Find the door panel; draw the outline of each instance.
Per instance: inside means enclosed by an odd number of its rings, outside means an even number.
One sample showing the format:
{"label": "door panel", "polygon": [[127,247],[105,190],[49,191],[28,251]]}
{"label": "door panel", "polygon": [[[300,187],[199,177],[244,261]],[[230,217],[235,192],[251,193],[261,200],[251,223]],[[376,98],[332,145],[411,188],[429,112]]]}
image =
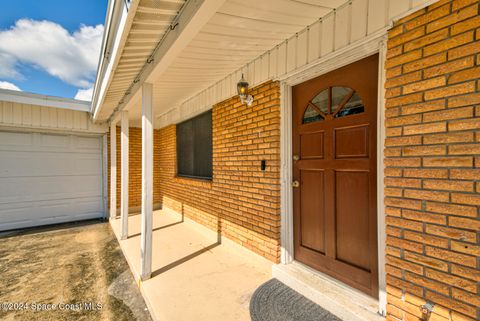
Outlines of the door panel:
{"label": "door panel", "polygon": [[336,128],[334,134],[335,132],[335,159],[346,158],[363,158],[368,157],[368,125],[363,125],[361,126],[346,128]]}
{"label": "door panel", "polygon": [[301,225],[301,239],[302,246],[321,253],[325,253],[325,236],[324,232],[325,228],[324,203],[324,171],[312,171],[306,170],[301,172],[301,179],[305,184],[302,185],[302,207],[300,223]]}
{"label": "door panel", "polygon": [[323,158],[324,154],[324,149],[323,140],[324,132],[317,132],[315,133],[309,133],[301,135],[300,139],[301,143],[301,155],[302,159],[313,158]]}
{"label": "door panel", "polygon": [[293,189],[294,201],[294,227],[295,259],[363,291],[374,297],[378,297],[378,287],[376,207],[376,118],[378,54],[364,59],[293,87],[292,93],[293,111],[293,127],[294,179],[299,181],[299,187]]}
{"label": "door panel", "polygon": [[368,201],[369,197],[369,172],[340,171],[336,173],[336,247],[337,259],[344,262],[363,269],[369,270],[369,255],[368,251],[369,233],[369,205]]}

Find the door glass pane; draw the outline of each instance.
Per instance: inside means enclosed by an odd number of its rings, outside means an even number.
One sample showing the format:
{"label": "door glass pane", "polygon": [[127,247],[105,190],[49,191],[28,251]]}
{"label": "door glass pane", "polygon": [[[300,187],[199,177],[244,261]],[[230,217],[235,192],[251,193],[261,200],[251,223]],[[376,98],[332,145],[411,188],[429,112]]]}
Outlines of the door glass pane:
{"label": "door glass pane", "polygon": [[336,118],[362,113],[364,112],[364,104],[360,97],[359,97],[357,93],[354,93],[354,94],[345,105],[339,113],[335,115]]}
{"label": "door glass pane", "polygon": [[331,112],[334,113],[339,107],[339,106],[346,96],[350,94],[352,90],[353,89],[351,89],[347,87],[333,87],[332,90],[332,107]]}
{"label": "door glass pane", "polygon": [[306,110],[303,117],[303,124],[320,121],[324,120],[323,119],[323,118],[316,108],[312,107],[314,106],[309,105]]}
{"label": "door glass pane", "polygon": [[324,113],[324,114],[328,114],[328,99],[329,91],[330,90],[326,89],[322,91],[313,98],[311,102],[320,109],[320,111]]}

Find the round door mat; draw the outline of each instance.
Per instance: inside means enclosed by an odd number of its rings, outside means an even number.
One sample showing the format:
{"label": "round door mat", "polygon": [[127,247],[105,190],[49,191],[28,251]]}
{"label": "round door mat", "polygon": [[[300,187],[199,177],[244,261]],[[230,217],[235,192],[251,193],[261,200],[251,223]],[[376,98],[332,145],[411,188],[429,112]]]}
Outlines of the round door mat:
{"label": "round door mat", "polygon": [[260,286],[254,293],[250,302],[250,314],[253,321],[340,321],[340,319],[318,305],[276,279],[272,279]]}

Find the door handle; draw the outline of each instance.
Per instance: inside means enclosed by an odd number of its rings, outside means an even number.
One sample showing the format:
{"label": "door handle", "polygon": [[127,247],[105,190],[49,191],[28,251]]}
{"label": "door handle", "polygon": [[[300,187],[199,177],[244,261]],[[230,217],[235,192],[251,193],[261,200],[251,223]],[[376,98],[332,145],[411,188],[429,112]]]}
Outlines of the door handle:
{"label": "door handle", "polygon": [[294,161],[298,161],[300,159],[299,155],[293,155],[293,159]]}
{"label": "door handle", "polygon": [[300,186],[300,182],[298,180],[294,180],[292,183],[292,187],[297,188]]}

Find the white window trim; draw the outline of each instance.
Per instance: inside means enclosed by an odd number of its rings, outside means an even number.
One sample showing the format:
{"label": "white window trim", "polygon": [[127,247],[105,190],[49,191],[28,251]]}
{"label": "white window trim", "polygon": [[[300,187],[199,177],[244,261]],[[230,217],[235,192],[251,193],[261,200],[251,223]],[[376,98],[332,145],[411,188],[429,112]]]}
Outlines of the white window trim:
{"label": "white window trim", "polygon": [[383,187],[384,171],[384,142],[385,138],[384,121],[384,93],[385,71],[384,66],[386,50],[386,30],[364,41],[353,47],[351,46],[327,56],[314,66],[294,74],[285,79],[280,79],[281,101],[281,222],[281,264],[289,264],[294,262],[293,215],[293,193],[291,185],[293,174],[292,151],[292,87],[296,85],[374,54],[379,52],[379,61],[377,127],[377,207],[378,279],[379,290],[378,311],[381,315],[386,315],[386,294],[385,245],[386,235],[385,228],[384,191]]}

